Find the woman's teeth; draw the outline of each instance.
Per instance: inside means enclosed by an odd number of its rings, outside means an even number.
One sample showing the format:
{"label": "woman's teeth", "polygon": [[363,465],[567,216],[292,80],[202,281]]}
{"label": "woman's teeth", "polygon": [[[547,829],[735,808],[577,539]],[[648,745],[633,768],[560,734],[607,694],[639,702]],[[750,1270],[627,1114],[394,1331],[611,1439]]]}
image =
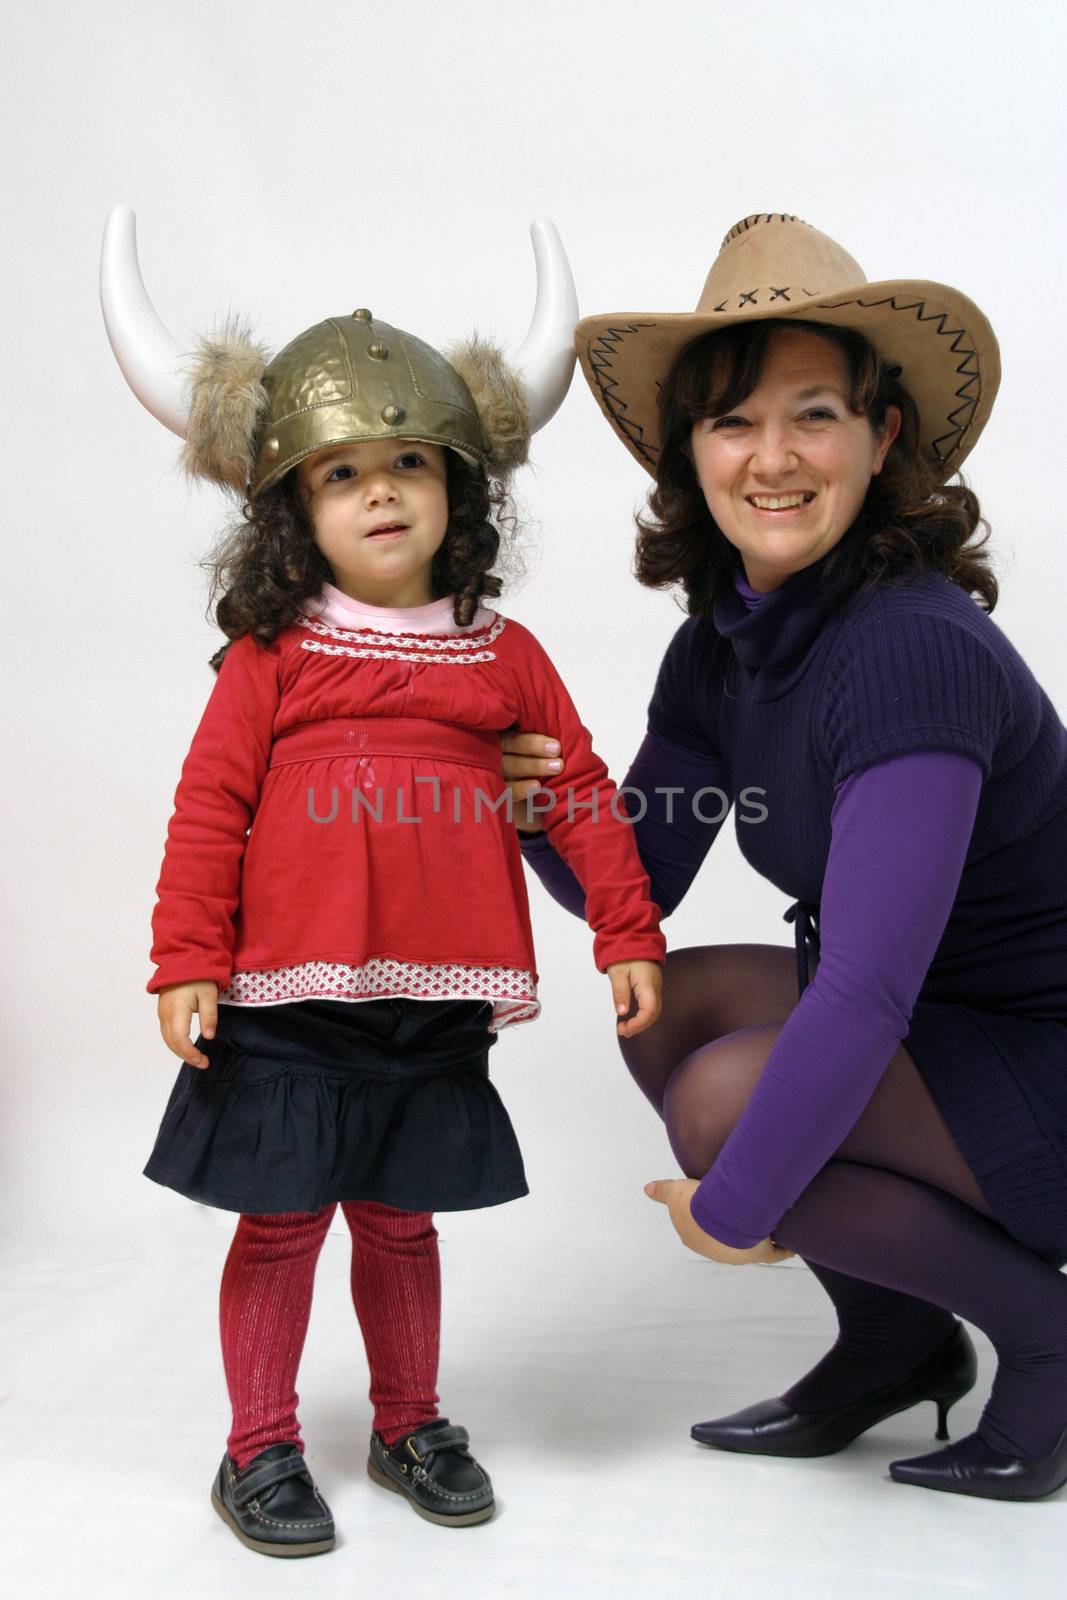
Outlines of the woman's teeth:
{"label": "woman's teeth", "polygon": [[776,510],[794,508],[807,504],[814,498],[814,494],[810,492],[802,492],[797,494],[778,496],[749,496],[750,501],[757,509]]}

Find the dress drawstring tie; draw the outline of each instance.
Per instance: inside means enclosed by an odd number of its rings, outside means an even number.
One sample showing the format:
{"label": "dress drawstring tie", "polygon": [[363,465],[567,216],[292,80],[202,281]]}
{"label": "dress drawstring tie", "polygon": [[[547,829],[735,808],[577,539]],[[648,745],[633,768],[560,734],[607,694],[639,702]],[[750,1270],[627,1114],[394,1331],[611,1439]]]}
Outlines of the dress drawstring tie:
{"label": "dress drawstring tie", "polygon": [[810,951],[812,966],[817,966],[820,954],[820,942],[817,924],[819,906],[798,900],[784,914],[783,921],[795,924],[795,945],[798,998],[802,995],[808,983],[808,959]]}

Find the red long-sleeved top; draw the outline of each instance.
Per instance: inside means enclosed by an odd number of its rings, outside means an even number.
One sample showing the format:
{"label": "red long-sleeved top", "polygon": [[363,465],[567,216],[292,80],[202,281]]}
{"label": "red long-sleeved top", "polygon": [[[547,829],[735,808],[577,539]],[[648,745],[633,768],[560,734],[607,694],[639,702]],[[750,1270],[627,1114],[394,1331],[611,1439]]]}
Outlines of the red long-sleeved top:
{"label": "red long-sleeved top", "polygon": [[558,729],[567,753],[567,774],[544,782],[556,802],[544,819],[551,840],[584,886],[597,968],[622,960],[664,960],[665,946],[623,805],[564,686],[540,643],[520,624],[489,611],[487,625],[456,634],[399,633],[340,627],[308,614],[265,648],[246,635],[229,648],[182,770],[157,890],[151,958],[158,966],[147,991],[200,978],[215,981],[223,1004],[254,1005],[318,998],[356,1000],[391,995],[492,1000],[494,1029],[538,1015],[535,958],[519,844],[505,810],[498,735],[514,726]]}

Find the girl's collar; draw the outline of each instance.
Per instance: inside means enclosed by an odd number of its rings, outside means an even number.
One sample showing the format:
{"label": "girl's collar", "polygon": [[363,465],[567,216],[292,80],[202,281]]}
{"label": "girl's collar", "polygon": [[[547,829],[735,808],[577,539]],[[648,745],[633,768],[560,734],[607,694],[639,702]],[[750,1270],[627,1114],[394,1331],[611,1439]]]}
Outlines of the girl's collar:
{"label": "girl's collar", "polygon": [[489,627],[493,620],[493,614],[480,605],[470,624],[462,628],[455,623],[452,596],[446,596],[417,607],[396,608],[371,605],[348,596],[331,583],[325,583],[319,597],[305,604],[305,613],[335,627],[356,631],[371,631],[379,633],[465,634]]}

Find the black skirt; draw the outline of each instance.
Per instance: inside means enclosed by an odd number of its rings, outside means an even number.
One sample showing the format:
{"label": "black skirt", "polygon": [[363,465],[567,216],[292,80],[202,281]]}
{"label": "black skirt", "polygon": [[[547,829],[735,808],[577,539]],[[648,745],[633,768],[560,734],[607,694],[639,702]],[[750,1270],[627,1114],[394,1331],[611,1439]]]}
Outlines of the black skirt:
{"label": "black skirt", "polygon": [[195,1042],[212,1063],[205,1070],[182,1064],[144,1174],[200,1203],[246,1213],[314,1212],[335,1201],[375,1201],[409,1211],[467,1210],[499,1204],[529,1193],[522,1158],[510,1118],[488,1074],[491,1002],[389,999],[353,1002],[314,1000],[258,1007],[219,1006],[216,1038]]}

